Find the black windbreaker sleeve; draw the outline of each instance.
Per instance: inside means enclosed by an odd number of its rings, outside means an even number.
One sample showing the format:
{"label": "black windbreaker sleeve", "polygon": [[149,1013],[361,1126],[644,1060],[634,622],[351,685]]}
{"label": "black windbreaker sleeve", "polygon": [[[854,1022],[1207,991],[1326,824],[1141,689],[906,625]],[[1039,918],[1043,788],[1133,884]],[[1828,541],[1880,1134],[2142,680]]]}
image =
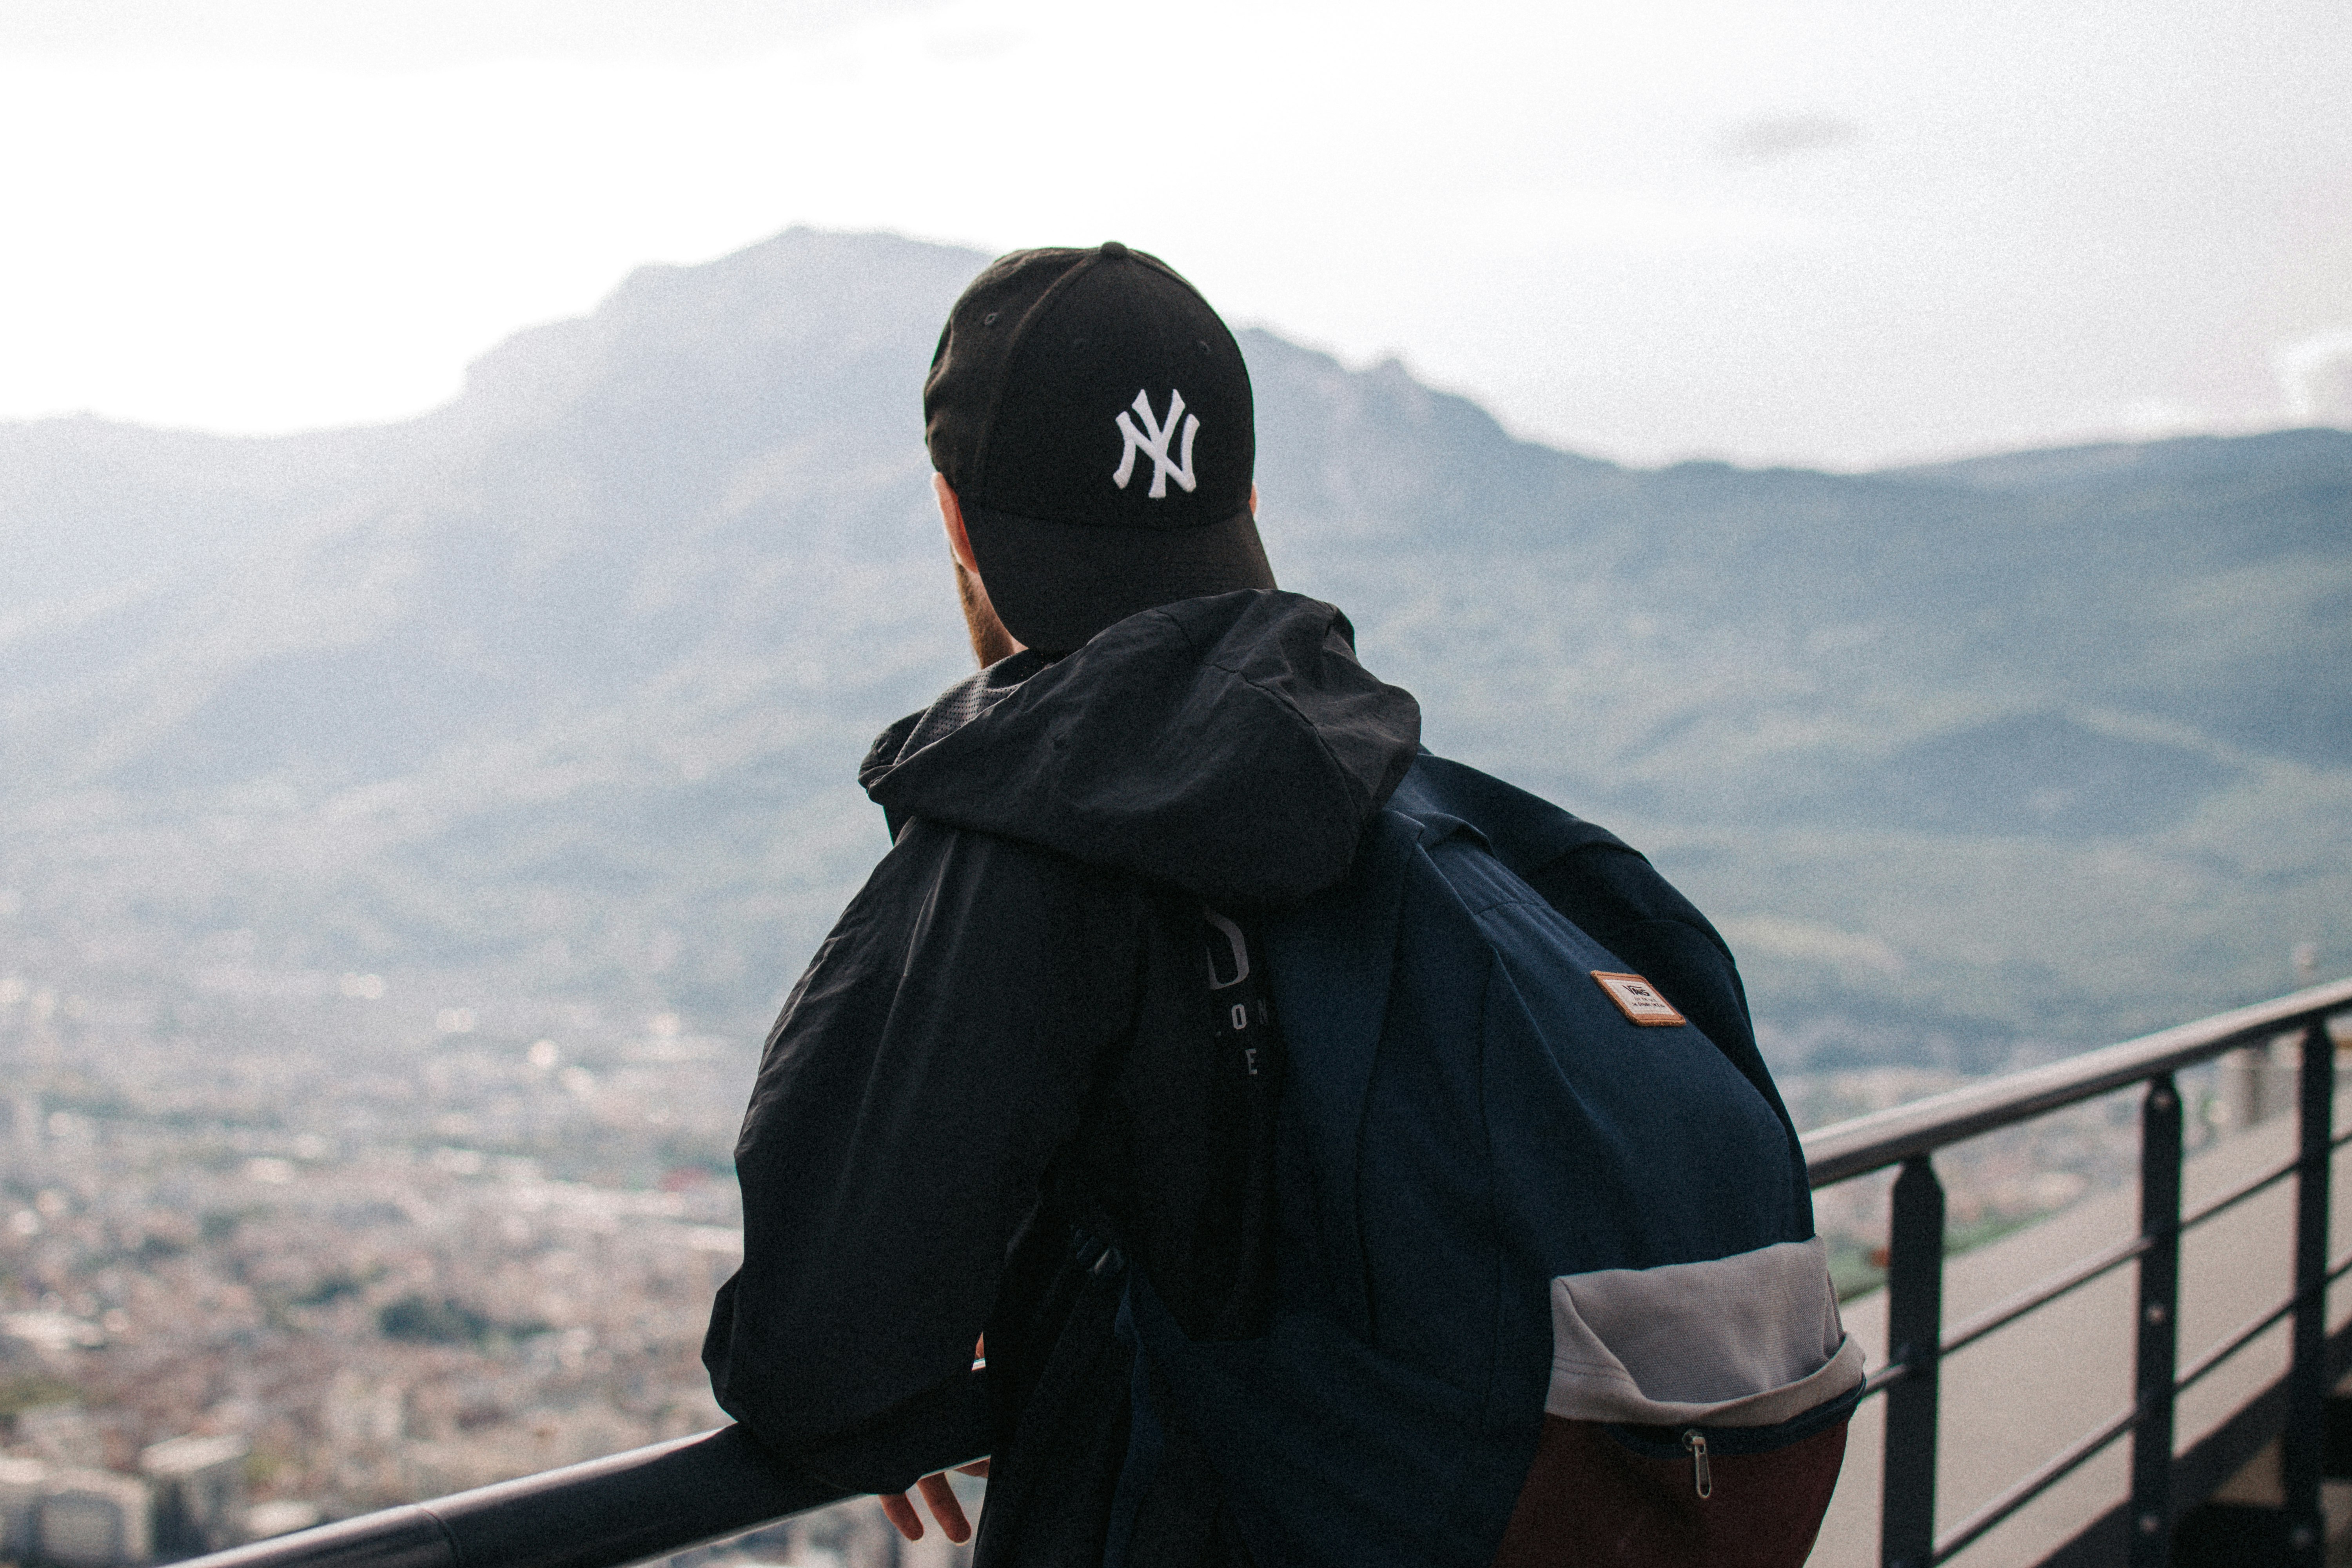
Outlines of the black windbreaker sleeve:
{"label": "black windbreaker sleeve", "polygon": [[1018,842],[911,821],[827,939],[787,1002],[768,1042],[736,1153],[745,1210],[745,1262],[717,1299],[703,1353],[719,1403],[782,1460],[849,1490],[899,1491],[920,1476],[990,1451],[990,1405],[971,1365],[1014,1237],[1039,1200],[1041,1177],[1075,1132],[1090,1091],[1131,1033],[1137,1003],[1140,905],[1128,880]]}

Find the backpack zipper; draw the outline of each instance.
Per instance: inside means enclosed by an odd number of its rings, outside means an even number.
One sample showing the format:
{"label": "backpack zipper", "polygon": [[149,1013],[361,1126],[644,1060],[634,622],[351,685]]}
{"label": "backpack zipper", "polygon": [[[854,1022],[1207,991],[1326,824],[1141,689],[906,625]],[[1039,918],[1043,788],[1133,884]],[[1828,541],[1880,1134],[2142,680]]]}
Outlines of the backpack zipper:
{"label": "backpack zipper", "polygon": [[1689,1428],[1682,1435],[1683,1446],[1692,1458],[1695,1491],[1699,1499],[1706,1500],[1712,1496],[1712,1481],[1706,1436],[1696,1428]]}

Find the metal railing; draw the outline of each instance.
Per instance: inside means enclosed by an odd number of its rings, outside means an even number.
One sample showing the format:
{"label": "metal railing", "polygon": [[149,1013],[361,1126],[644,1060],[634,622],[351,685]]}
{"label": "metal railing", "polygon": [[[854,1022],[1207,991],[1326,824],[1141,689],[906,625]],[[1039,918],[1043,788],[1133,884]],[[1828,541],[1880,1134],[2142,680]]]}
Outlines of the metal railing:
{"label": "metal railing", "polygon": [[[2151,1567],[2168,1562],[2172,1526],[2283,1423],[2289,1561],[2318,1564],[2324,1544],[2319,1504],[2325,1398],[2352,1344],[2327,1337],[2324,1292],[2352,1263],[2326,1257],[2330,1156],[2347,1140],[2332,1129],[2336,1054],[2326,1020],[2352,1007],[2349,979],[1823,1129],[1804,1139],[1811,1183],[1817,1189],[1895,1166],[1887,1268],[1889,1358],[1865,1386],[1886,1399],[1881,1544],[1885,1568],[1928,1568],[1953,1556],[2127,1434],[2132,1446],[2130,1498],[2058,1555]],[[781,1469],[735,1426],[423,1503],[409,1505],[212,1554],[189,1568],[615,1568],[693,1548],[840,1500],[840,1491]],[[1931,1161],[1942,1148],[2142,1084],[2139,1232],[1948,1330],[1942,1322],[1945,1196]],[[1937,1397],[1942,1358],[2130,1262],[2138,1264],[2135,1398],[1948,1531],[1935,1531]],[[2294,1160],[2186,1216],[2181,1214],[2182,1113],[2175,1075],[2233,1049],[2292,1032],[2301,1039],[2298,1152]],[[2296,1182],[2294,1290],[2284,1300],[2180,1372],[2177,1339],[2181,1235],[2289,1177]],[[2294,1320],[2291,1367],[2195,1454],[2174,1454],[2175,1399],[2284,1318]]]}
{"label": "metal railing", "polygon": [[[1866,1392],[1886,1397],[1880,1543],[1884,1568],[1927,1568],[1948,1560],[2127,1434],[2131,1441],[2130,1495],[2119,1520],[2132,1568],[2155,1568],[2169,1561],[2174,1525],[2222,1476],[2184,1488],[2173,1426],[2177,1397],[2284,1319],[2293,1319],[2291,1361],[2284,1381],[2284,1477],[2289,1561],[2318,1564],[2326,1542],[2319,1500],[2326,1401],[2340,1355],[2326,1336],[2326,1288],[2352,1266],[2326,1257],[2332,1152],[2348,1140],[2333,1131],[2336,1053],[2326,1022],[2352,1005],[2352,981],[2341,981],[1824,1129],[1806,1140],[1809,1176],[1816,1189],[1895,1166],[1887,1247],[1887,1363],[1871,1374]],[[1946,1195],[1932,1162],[1939,1149],[2140,1084],[2139,1227],[2133,1239],[2083,1259],[1948,1330],[1942,1321]],[[1943,1533],[1936,1531],[1938,1388],[1942,1358],[2128,1263],[2137,1263],[2133,1395],[2128,1403]],[[2298,1144],[2295,1158],[2184,1217],[2181,1208],[2183,1117],[2175,1075],[2229,1051],[2288,1033],[2299,1038]],[[2296,1183],[2293,1291],[2182,1372],[2178,1366],[2181,1236],[2289,1177]],[[2103,1541],[2116,1533],[2105,1520],[2094,1530]]]}
{"label": "metal railing", "polygon": [[731,1426],[422,1503],[406,1505],[231,1549],[193,1561],[205,1568],[622,1568],[741,1532],[839,1500],[846,1494],[822,1483],[791,1475],[764,1455],[740,1426]]}

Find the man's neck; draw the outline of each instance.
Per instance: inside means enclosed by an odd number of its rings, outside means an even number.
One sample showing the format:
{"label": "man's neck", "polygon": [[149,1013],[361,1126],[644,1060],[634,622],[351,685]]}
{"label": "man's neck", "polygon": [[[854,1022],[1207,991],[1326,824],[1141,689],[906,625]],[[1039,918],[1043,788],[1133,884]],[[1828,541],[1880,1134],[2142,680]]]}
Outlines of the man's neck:
{"label": "man's neck", "polygon": [[1024,646],[1013,637],[995,613],[981,581],[959,561],[954,562],[958,595],[973,652],[982,668],[1022,650]]}

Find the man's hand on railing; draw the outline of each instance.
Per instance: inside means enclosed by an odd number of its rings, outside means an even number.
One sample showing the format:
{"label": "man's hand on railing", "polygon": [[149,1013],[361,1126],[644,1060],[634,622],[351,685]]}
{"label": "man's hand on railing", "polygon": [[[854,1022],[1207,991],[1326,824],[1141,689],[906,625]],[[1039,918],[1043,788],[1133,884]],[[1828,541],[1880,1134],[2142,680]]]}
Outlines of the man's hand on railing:
{"label": "man's hand on railing", "polygon": [[[920,1479],[916,1487],[948,1540],[960,1544],[971,1539],[973,1530],[944,1471]],[[879,1500],[887,1518],[908,1542],[921,1540],[926,1531],[919,1513],[908,1493],[881,1495]],[[986,1478],[989,1462],[985,1458],[957,1468],[957,1473]]]}
{"label": "man's hand on railing", "polygon": [[[952,1489],[945,1471],[922,1478],[916,1486],[949,1541],[960,1544],[971,1539],[973,1530]],[[878,1497],[887,1518],[907,1541],[919,1541],[926,1531],[919,1513],[908,1493],[882,1494]],[[977,1338],[973,1352],[972,1370],[976,1373],[985,1370],[985,1333]],[[958,1468],[956,1472],[986,1478],[989,1462],[984,1458]]]}

